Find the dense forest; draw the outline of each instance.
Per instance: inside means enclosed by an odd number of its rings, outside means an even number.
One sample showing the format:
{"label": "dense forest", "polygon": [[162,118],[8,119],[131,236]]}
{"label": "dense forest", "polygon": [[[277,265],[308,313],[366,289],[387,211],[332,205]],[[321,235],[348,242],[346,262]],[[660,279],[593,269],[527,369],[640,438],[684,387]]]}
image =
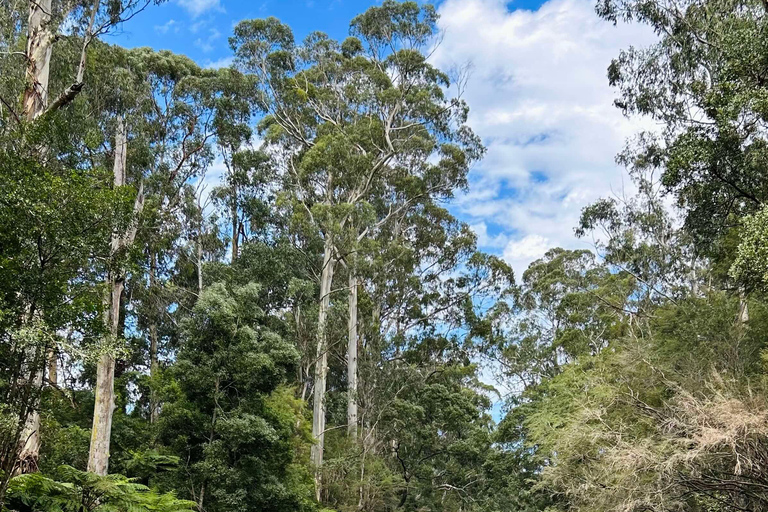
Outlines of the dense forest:
{"label": "dense forest", "polygon": [[[354,18],[343,42],[315,31],[299,43],[290,28],[275,18],[243,20],[231,29],[232,66],[211,70],[173,52],[113,45],[104,37],[155,6],[156,0],[0,0],[0,508],[4,511],[309,512],[768,511],[768,76],[768,3],[751,0],[599,0],[595,15],[607,23],[648,25],[658,37],[652,46],[627,48],[606,65],[618,108],[631,119],[649,119],[616,158],[632,179],[632,192],[585,205],[575,233],[594,250],[552,249],[517,276],[501,257],[481,252],[473,231],[450,212],[451,200],[469,186],[468,174],[486,150],[469,125],[462,71],[436,69],[429,58],[440,39],[436,9],[428,4],[387,0]],[[215,161],[227,169],[220,181],[205,178]],[[491,405],[501,402],[503,416],[495,422]]]}

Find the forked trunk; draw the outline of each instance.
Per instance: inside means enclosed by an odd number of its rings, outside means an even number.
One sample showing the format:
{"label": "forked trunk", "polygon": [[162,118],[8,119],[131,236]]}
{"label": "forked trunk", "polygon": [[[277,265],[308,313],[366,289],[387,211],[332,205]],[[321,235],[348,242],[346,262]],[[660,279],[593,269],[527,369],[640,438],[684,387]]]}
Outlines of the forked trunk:
{"label": "forked trunk", "polygon": [[311,450],[311,460],[316,469],[316,498],[320,500],[321,486],[321,475],[320,471],[323,461],[325,418],[326,406],[325,408],[326,379],[328,366],[327,357],[327,344],[326,327],[328,311],[330,304],[330,294],[334,268],[332,238],[328,236],[326,237],[320,286],[320,300],[318,317],[317,344],[315,371],[312,432],[315,442]]}

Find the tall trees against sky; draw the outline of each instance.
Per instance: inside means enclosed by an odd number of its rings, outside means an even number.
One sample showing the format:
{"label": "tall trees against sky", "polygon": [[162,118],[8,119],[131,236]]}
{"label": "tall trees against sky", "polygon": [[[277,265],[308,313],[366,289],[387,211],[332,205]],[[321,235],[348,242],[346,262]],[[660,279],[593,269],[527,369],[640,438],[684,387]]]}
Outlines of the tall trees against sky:
{"label": "tall trees against sky", "polygon": [[[638,183],[638,197],[602,200],[584,209],[577,235],[599,233],[597,253],[553,249],[529,267],[515,289],[507,264],[476,251],[476,238],[442,204],[466,184],[467,168],[483,154],[481,145],[465,124],[468,109],[452,91],[447,75],[426,62],[437,18],[429,6],[387,1],[353,20],[350,38],[340,43],[316,32],[297,45],[289,28],[273,19],[244,21],[234,29],[234,69],[203,70],[181,55],[103,45],[96,36],[144,4],[33,5],[9,3],[0,14],[0,172],[6,185],[0,192],[0,471],[0,498],[16,509],[131,507],[158,510],[315,510],[320,504],[339,510],[610,510],[631,508],[728,511],[765,509],[766,326],[763,69],[765,8],[760,3],[707,1],[600,2],[597,12],[609,20],[632,19],[651,24],[661,36],[651,49],[624,51],[609,69],[621,109],[663,122],[661,135],[639,135],[621,157]],[[488,419],[489,391],[474,363],[490,355],[512,395],[498,429]],[[218,155],[228,171],[207,205],[197,179]],[[44,378],[48,354],[56,354],[57,379]],[[677,212],[666,209],[664,193],[677,199]],[[64,24],[75,29],[47,42]]]}
{"label": "tall trees against sky", "polygon": [[[162,506],[107,471],[127,472],[162,490],[176,490],[202,510],[314,508],[308,452],[312,446],[319,477],[324,445],[307,435],[302,399],[307,389],[314,388],[315,439],[325,437],[327,417],[352,447],[333,446],[334,465],[322,471],[335,478],[340,460],[352,455],[356,468],[321,496],[341,507],[438,506],[440,492],[452,494],[451,508],[464,508],[490,442],[486,400],[471,363],[472,339],[464,328],[486,310],[472,301],[506,295],[512,272],[501,261],[476,252],[474,235],[440,205],[465,184],[468,167],[483,154],[478,140],[465,125],[467,106],[451,92],[448,76],[425,62],[437,21],[433,8],[387,2],[354,20],[351,38],[339,44],[318,33],[296,46],[288,29],[274,20],[242,22],[232,39],[239,70],[204,71],[184,57],[140,48],[132,50],[101,44],[98,35],[143,8],[145,4],[118,3],[69,6],[34,4],[31,15],[14,3],[3,17],[2,133],[3,175],[16,185],[3,191],[3,394],[3,493],[11,482],[11,501],[45,507],[64,502],[87,509],[107,504],[114,496],[75,505],[66,489],[115,491],[119,503],[185,509],[189,503],[162,498]],[[212,192],[212,209],[205,209],[193,184],[218,152],[227,166],[226,181]],[[43,466],[47,474],[13,477],[28,432],[42,436],[43,465],[37,466],[39,442],[24,456],[26,472]],[[425,420],[419,433],[404,432],[397,411],[409,410]],[[267,114],[260,126],[265,151],[254,150],[253,114]],[[55,354],[58,378],[43,381],[47,354]],[[30,43],[35,58],[17,62],[22,44]],[[225,263],[224,243],[231,246],[231,261]],[[466,459],[477,444],[483,456]],[[33,105],[36,114],[27,119],[25,105]],[[61,462],[79,467],[53,470]],[[62,25],[72,30],[53,38]],[[454,398],[464,403],[453,415]],[[459,451],[446,447],[467,440]],[[438,484],[429,475],[443,471]],[[400,459],[390,457],[396,444]]]}
{"label": "tall trees against sky", "polygon": [[[349,277],[349,384],[357,386],[356,347],[358,342],[355,303],[358,286],[357,267],[357,244],[384,224],[419,204],[450,197],[454,189],[465,185],[468,166],[482,154],[482,145],[465,125],[467,108],[459,99],[447,97],[443,88],[450,84],[447,76],[427,63],[425,54],[435,32],[436,15],[432,7],[388,2],[356,18],[351,25],[352,36],[340,44],[319,33],[311,34],[302,45],[296,45],[290,29],[273,19],[243,22],[236,27],[232,43],[238,68],[258,76],[257,103],[267,114],[260,127],[267,143],[281,153],[283,187],[299,221],[320,232],[323,240],[313,405],[313,463],[322,466],[325,429],[328,344],[326,329],[334,274],[339,260],[345,264]],[[356,390],[348,392],[348,421],[357,422]],[[356,432],[357,425],[347,425],[352,433]]]}

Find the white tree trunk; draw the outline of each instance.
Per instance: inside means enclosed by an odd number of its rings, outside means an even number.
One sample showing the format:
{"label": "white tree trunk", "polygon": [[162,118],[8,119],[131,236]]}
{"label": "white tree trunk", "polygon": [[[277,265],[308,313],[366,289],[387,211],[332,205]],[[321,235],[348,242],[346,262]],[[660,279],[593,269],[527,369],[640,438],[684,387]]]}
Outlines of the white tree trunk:
{"label": "white tree trunk", "polygon": [[[48,104],[48,92],[51,54],[54,35],[51,29],[51,0],[29,1],[26,54],[27,62],[26,75],[26,85],[23,98],[23,109],[24,115],[28,121],[32,121],[44,112]],[[40,441],[40,415],[36,406],[27,416],[20,440],[21,446],[19,454],[19,473],[36,472],[39,457]],[[33,387],[39,391],[42,386],[44,375],[44,368],[39,368],[31,378]]]}
{"label": "white tree trunk", "polygon": [[311,460],[316,468],[316,496],[319,501],[321,490],[320,468],[323,462],[323,451],[324,447],[326,378],[328,369],[327,356],[327,340],[326,329],[327,317],[330,304],[330,294],[334,268],[332,238],[328,236],[326,237],[320,286],[320,297],[317,333],[317,345],[315,369],[313,415],[312,431],[315,442],[311,450]]}
{"label": "white tree trunk", "polygon": [[23,99],[23,109],[25,117],[29,121],[33,120],[44,112],[48,105],[50,64],[52,45],[55,35],[53,31],[51,16],[52,0],[29,1],[29,9],[26,52],[27,64],[26,86]]}
{"label": "white tree trunk", "polygon": [[[156,384],[155,380],[159,369],[158,362],[158,336],[157,327],[154,315],[157,311],[152,311],[152,319],[149,326],[150,348],[150,378],[152,385],[150,392],[150,423],[156,423],[160,408],[156,391],[154,387]],[[150,271],[149,275],[150,287],[150,297],[155,293],[156,285],[156,274],[157,258],[153,249],[150,256]],[[158,306],[155,304],[150,305],[154,309]]]}
{"label": "white tree trunk", "polygon": [[[115,406],[114,399],[114,381],[115,359],[111,347],[106,347],[101,355],[97,364],[97,377],[94,410],[88,466],[88,471],[94,472],[100,475],[107,475],[108,466],[112,419]],[[112,268],[109,273],[107,280],[109,295],[106,299],[105,318],[106,327],[113,342],[122,334],[118,332],[119,325],[120,303],[124,285],[124,279],[121,271],[117,268]],[[116,129],[113,172],[115,188],[126,184],[127,134],[123,118],[118,116]],[[116,256],[119,251],[133,243],[137,229],[137,220],[143,208],[144,200],[143,181],[140,185],[134,205],[133,217],[131,226],[125,234],[113,233],[111,243],[111,257]]]}
{"label": "white tree trunk", "polygon": [[739,292],[739,307],[738,320],[741,325],[746,325],[749,321],[749,312],[747,298],[745,293],[742,288]]}
{"label": "white tree trunk", "polygon": [[358,422],[358,384],[357,380],[358,352],[358,317],[357,313],[358,293],[358,281],[353,268],[350,268],[349,276],[348,323],[347,371],[348,388],[347,393],[347,420],[348,432],[353,440],[357,440]]}

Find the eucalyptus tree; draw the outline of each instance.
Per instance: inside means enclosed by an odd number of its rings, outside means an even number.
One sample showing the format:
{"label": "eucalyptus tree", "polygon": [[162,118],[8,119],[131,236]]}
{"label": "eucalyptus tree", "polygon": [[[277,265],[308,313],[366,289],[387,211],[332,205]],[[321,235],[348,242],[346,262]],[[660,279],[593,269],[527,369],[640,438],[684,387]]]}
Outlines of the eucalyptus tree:
{"label": "eucalyptus tree", "polygon": [[620,158],[635,172],[657,171],[665,188],[674,195],[685,214],[685,223],[698,247],[717,260],[731,261],[734,247],[726,235],[736,227],[741,216],[757,211],[768,199],[768,186],[765,180],[767,152],[766,111],[762,98],[767,90],[763,77],[768,69],[764,57],[768,48],[766,3],[755,0],[724,1],[716,0],[654,0],[650,2],[629,0],[601,0],[597,6],[598,14],[611,22],[630,21],[649,25],[659,36],[657,42],[645,48],[632,48],[622,51],[608,69],[610,83],[618,89],[617,105],[625,114],[649,116],[661,125],[660,133],[641,133]]}
{"label": "eucalyptus tree", "polygon": [[[3,4],[2,38],[3,54],[0,63],[2,70],[4,86],[0,92],[0,101],[3,105],[2,116],[21,126],[23,122],[31,123],[44,115],[48,118],[58,110],[72,102],[83,89],[89,48],[98,37],[145,8],[151,2],[142,0],[117,1],[103,4],[98,0],[82,3],[67,1],[44,0],[40,2],[7,2]],[[51,61],[55,43],[61,40],[68,42],[77,37],[79,44],[79,56],[74,62],[74,71],[69,72],[69,86],[51,80],[51,69],[58,64]],[[20,455],[25,459],[35,460],[39,450],[39,421],[37,411],[32,410],[23,436],[28,440]],[[36,144],[40,158],[50,164],[59,156],[47,145],[45,140],[33,136],[27,141]],[[29,378],[40,386],[43,381],[43,370],[39,369]],[[56,135],[49,124],[49,118],[37,130],[47,130],[50,136]],[[15,135],[27,136],[29,132],[25,130]],[[20,98],[22,102],[18,106],[14,97]],[[23,83],[23,91],[17,90]],[[53,94],[59,94],[51,101]]]}
{"label": "eucalyptus tree", "polygon": [[[21,54],[25,68],[26,83],[23,96],[21,115],[29,121],[49,112],[54,111],[70,103],[82,90],[85,84],[85,73],[89,46],[94,40],[119,24],[131,18],[150,4],[153,0],[119,0],[104,2],[97,0],[82,3],[69,0],[28,1],[28,17],[26,21],[26,48]],[[78,35],[82,38],[80,56],[75,67],[71,83],[59,92],[50,90],[50,80],[51,59],[54,43],[66,32]],[[51,92],[58,95],[51,101]]]}
{"label": "eucalyptus tree", "polygon": [[125,224],[114,227],[106,273],[107,297],[105,311],[105,323],[108,336],[100,348],[101,353],[97,367],[96,395],[88,470],[106,475],[108,464],[111,426],[114,407],[114,378],[116,351],[120,345],[119,321],[126,276],[126,264],[141,224],[141,218],[147,198],[152,196],[156,209],[178,208],[182,188],[189,178],[201,172],[211,159],[209,143],[213,135],[213,109],[211,100],[216,90],[215,72],[205,72],[187,58],[166,51],[156,52],[145,48],[126,52],[123,72],[134,87],[116,87],[116,110],[112,118],[116,139],[112,147],[114,187],[120,190],[134,190],[135,197],[133,210]]}
{"label": "eucalyptus tree", "polygon": [[[355,212],[365,209],[370,193],[379,183],[441,176],[450,188],[465,185],[468,165],[482,155],[482,146],[466,125],[467,107],[461,100],[447,95],[448,76],[428,63],[426,55],[436,30],[437,14],[432,6],[389,1],[352,20],[352,36],[340,44],[321,33],[313,33],[298,46],[289,28],[273,18],[240,22],[231,41],[239,69],[257,76],[256,103],[265,114],[260,126],[265,142],[278,157],[287,197],[295,212],[306,224],[322,234],[324,246],[320,275],[320,288],[313,410],[313,434],[317,440],[312,459],[319,468],[323,459],[327,357],[326,326],[335,266],[341,255],[338,241],[350,227]],[[354,226],[361,233],[365,226]]]}

